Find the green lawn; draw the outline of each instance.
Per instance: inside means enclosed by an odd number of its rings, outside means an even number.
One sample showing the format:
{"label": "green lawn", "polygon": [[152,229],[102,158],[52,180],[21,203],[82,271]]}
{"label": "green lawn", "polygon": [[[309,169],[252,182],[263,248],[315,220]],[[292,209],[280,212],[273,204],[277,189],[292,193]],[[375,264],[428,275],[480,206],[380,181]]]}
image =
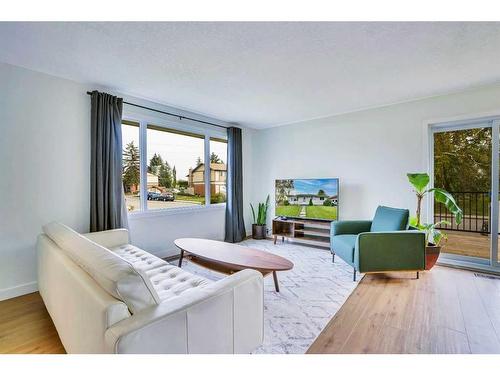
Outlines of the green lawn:
{"label": "green lawn", "polygon": [[325,219],[336,220],[337,218],[337,207],[335,206],[307,206],[306,209],[306,217],[309,218],[316,218]]}
{"label": "green lawn", "polygon": [[301,207],[296,205],[291,205],[287,206],[276,206],[276,212],[275,212],[277,216],[279,216],[298,217]]}
{"label": "green lawn", "polygon": [[205,197],[200,196],[184,195],[177,194],[176,196],[175,194],[175,200],[178,201],[187,201],[200,204],[204,204],[205,202]]}

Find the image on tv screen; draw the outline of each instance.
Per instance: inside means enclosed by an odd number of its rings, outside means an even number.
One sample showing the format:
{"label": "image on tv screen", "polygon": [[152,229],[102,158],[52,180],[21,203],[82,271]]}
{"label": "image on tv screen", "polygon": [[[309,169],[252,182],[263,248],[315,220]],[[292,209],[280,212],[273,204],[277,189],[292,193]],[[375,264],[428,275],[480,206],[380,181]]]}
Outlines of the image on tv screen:
{"label": "image on tv screen", "polygon": [[339,183],[338,178],[332,178],[328,179],[286,179],[276,180],[275,185],[275,215],[295,218],[302,218],[332,220],[338,220],[338,203]]}

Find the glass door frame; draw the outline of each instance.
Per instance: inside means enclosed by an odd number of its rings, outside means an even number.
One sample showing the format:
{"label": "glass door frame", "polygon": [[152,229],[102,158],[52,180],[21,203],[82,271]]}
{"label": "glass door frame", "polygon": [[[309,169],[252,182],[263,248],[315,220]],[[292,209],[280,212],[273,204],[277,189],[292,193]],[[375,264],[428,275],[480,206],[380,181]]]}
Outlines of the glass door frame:
{"label": "glass door frame", "polygon": [[[499,208],[498,200],[499,194],[500,156],[500,116],[490,116],[454,121],[428,123],[429,174],[430,178],[430,186],[434,187],[434,134],[443,132],[491,127],[492,131],[491,179],[491,202],[490,213],[491,217],[490,236],[490,256],[489,260],[477,258],[475,257],[442,253],[440,257],[440,263],[471,268],[495,271],[500,271],[500,264],[498,261],[499,246],[498,248]],[[427,206],[427,217],[434,221],[434,199],[428,199]],[[495,232],[492,228],[496,228]]]}

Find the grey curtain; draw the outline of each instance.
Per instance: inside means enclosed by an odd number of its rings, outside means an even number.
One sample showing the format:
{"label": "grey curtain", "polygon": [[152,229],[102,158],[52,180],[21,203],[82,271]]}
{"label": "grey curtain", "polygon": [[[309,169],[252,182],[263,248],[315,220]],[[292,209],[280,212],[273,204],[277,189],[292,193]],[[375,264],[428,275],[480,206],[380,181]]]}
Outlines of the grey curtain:
{"label": "grey curtain", "polygon": [[243,209],[242,154],[242,133],[240,128],[235,127],[231,127],[227,129],[228,139],[228,149],[227,194],[225,225],[225,241],[233,243],[242,241],[246,235],[243,214]]}
{"label": "grey curtain", "polygon": [[122,180],[122,140],[121,127],[123,100],[109,94],[93,91],[91,95],[91,176],[90,180],[91,186],[90,227],[91,232],[127,227],[127,214],[124,199]]}

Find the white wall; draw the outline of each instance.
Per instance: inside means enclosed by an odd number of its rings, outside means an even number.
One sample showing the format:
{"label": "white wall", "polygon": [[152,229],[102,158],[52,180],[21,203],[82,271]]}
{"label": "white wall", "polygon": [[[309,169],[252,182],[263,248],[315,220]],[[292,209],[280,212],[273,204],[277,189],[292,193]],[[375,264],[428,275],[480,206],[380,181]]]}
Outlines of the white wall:
{"label": "white wall", "polygon": [[[90,132],[90,102],[86,92],[90,87],[70,81],[0,63],[0,195],[3,199],[0,203],[0,300],[36,290],[35,242],[42,225],[52,220],[59,220],[82,232],[88,230],[89,206]],[[275,178],[339,177],[341,182],[340,201],[340,215],[341,219],[370,218],[378,204],[414,208],[414,198],[406,181],[405,172],[427,170],[424,120],[472,115],[500,109],[500,87],[491,87],[479,90],[396,105],[260,131],[243,129],[244,206],[246,227],[249,234],[252,221],[248,203],[263,201],[267,194],[274,194]],[[132,240],[138,245],[161,256],[172,254],[176,251],[172,241],[177,237],[192,236],[222,239],[224,231],[224,209],[211,209],[175,215],[130,218]],[[171,111],[168,107],[135,99],[140,103]]]}
{"label": "white wall", "polygon": [[36,290],[35,251],[35,242],[42,225],[52,220],[59,220],[80,231],[88,231],[89,205],[90,136],[89,127],[90,116],[89,101],[85,88],[75,83],[7,65],[0,63],[0,198],[0,300]]}
{"label": "white wall", "polygon": [[[36,290],[36,267],[35,242],[43,224],[55,220],[62,222],[81,232],[89,231],[90,120],[90,100],[85,91],[96,88],[5,64],[0,64],[0,198],[0,300],[31,292]],[[173,255],[177,252],[172,240],[179,237],[194,236],[217,239],[224,239],[224,209],[216,208],[173,215],[130,218],[130,229],[133,243],[161,256]],[[173,108],[126,96],[125,99],[168,111]],[[249,169],[250,158],[244,155],[245,169]],[[244,139],[245,150],[249,150],[250,140]],[[176,111],[186,115],[197,117],[184,111]],[[209,121],[221,122],[213,119],[203,118]],[[249,200],[246,193],[245,200]]]}
{"label": "white wall", "polygon": [[427,171],[428,161],[427,132],[425,124],[428,119],[468,116],[496,110],[500,115],[500,86],[433,98],[321,119],[260,131],[255,134],[253,141],[253,175],[259,177],[253,179],[252,201],[263,201],[268,193],[274,195],[274,180],[282,178],[307,178],[340,177],[340,188],[339,213],[341,219],[371,219],[378,204],[415,209],[415,199],[406,178],[406,172]]}
{"label": "white wall", "polygon": [[206,238],[224,241],[225,208],[218,207],[192,212],[183,212],[170,215],[146,215],[139,217],[129,216],[129,223],[131,239],[134,244],[155,254],[161,257],[166,257],[179,254],[179,250],[175,246],[173,242],[176,238],[189,237],[193,237]]}

